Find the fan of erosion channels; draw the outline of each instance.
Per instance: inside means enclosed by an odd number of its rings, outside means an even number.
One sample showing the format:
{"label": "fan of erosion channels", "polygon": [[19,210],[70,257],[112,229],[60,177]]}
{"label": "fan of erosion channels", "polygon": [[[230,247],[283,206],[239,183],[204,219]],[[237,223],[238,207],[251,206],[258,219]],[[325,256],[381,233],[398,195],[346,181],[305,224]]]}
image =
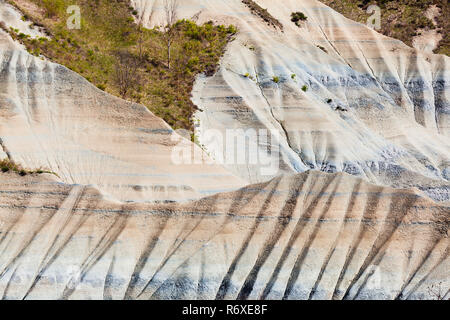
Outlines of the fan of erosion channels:
{"label": "fan of erosion channels", "polygon": [[94,188],[59,184],[42,176],[0,176],[0,296],[6,299],[365,299],[436,299],[429,290],[433,285],[446,293],[450,287],[448,221],[449,207],[437,204],[413,191],[376,186],[348,174],[329,174],[311,171],[303,174],[278,177],[262,184],[252,185],[231,193],[223,193],[186,204],[122,204],[106,201]]}

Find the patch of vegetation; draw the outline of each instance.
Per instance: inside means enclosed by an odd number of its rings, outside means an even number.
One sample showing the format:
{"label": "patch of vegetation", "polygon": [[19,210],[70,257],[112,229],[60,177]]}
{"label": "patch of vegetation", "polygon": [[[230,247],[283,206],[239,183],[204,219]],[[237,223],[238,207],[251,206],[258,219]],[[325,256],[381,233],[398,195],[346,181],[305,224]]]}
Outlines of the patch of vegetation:
{"label": "patch of vegetation", "polygon": [[247,73],[244,74],[244,77],[251,79],[253,82],[255,80],[254,77],[247,72]]}
{"label": "patch of vegetation", "polygon": [[326,53],[328,53],[328,52],[325,47],[321,46],[322,45],[317,45],[317,47]]}
{"label": "patch of vegetation", "polygon": [[278,76],[274,76],[272,79],[273,82],[278,84],[280,82],[280,78]]}
{"label": "patch of vegetation", "polygon": [[5,173],[9,172],[13,172],[20,175],[20,176],[24,176],[28,174],[41,174],[45,173],[56,174],[52,172],[43,170],[42,169],[32,170],[26,170],[19,165],[7,158],[6,159],[0,160],[0,168],[1,172]]}
{"label": "patch of vegetation", "polygon": [[303,85],[301,88],[302,91],[307,92],[308,90],[308,86],[307,85]]}
{"label": "patch of vegetation", "polygon": [[295,80],[296,76],[296,74],[291,74],[291,79],[294,80]]}
{"label": "patch of vegetation", "polygon": [[[413,38],[417,35],[418,29],[430,30],[436,28],[443,37],[434,52],[449,55],[450,53],[450,8],[448,0],[320,0],[324,3],[348,18],[365,24],[371,14],[367,13],[367,8],[372,4],[378,5],[381,9],[381,30],[377,30],[383,34],[400,40],[411,47]],[[431,5],[436,5],[440,10],[440,15],[436,19],[436,27],[432,21],[423,14]]]}
{"label": "patch of vegetation", "polygon": [[302,12],[292,12],[291,15],[291,21],[295,23],[298,26],[300,26],[301,21],[305,21],[307,20],[307,16]]}
{"label": "patch of vegetation", "polygon": [[335,109],[336,111],[340,111],[345,112],[347,111],[347,109],[341,106],[337,106]]}
{"label": "patch of vegetation", "polygon": [[330,97],[328,100],[327,98],[327,103],[329,104],[333,101]]}
{"label": "patch of vegetation", "polygon": [[[80,0],[76,2],[81,9],[81,29],[67,29],[66,22],[69,16],[65,9],[74,2],[70,0],[23,0],[14,4],[36,24],[44,27],[51,39],[34,39],[27,37],[20,38],[19,34],[11,31],[11,35],[23,43],[32,54],[43,55],[51,60],[63,65],[80,74],[100,89],[117,96],[145,105],[156,115],[162,118],[175,129],[182,128],[193,132],[192,115],[197,109],[190,99],[193,84],[197,75],[203,72],[209,75],[214,74],[228,43],[238,31],[234,26],[214,25],[211,21],[200,26],[189,20],[173,20],[169,27],[148,29],[136,24],[128,1],[111,0]],[[26,12],[26,2],[35,4],[44,9],[40,12]]]}
{"label": "patch of vegetation", "polygon": [[278,27],[281,30],[283,30],[283,26],[280,21],[275,18],[265,9],[260,6],[252,0],[242,0],[243,3],[250,9],[252,13],[258,16],[264,20],[267,23],[272,26],[276,28]]}

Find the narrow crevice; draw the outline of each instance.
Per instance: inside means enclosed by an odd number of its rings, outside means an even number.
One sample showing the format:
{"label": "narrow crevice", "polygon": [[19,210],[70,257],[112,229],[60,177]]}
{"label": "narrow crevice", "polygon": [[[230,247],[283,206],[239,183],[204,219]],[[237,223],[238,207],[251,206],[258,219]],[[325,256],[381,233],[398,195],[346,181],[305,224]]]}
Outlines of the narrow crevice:
{"label": "narrow crevice", "polygon": [[281,121],[278,120],[275,116],[271,105],[268,99],[265,95],[263,89],[260,84],[257,71],[255,70],[256,83],[260,91],[262,96],[265,100],[269,108],[270,113],[272,117],[280,126],[286,138],[286,141],[290,149],[295,152],[290,143],[288,133]]}
{"label": "narrow crevice", "polygon": [[8,160],[12,161],[12,159],[11,155],[9,151],[5,145],[3,140],[4,139],[0,138],[0,146],[5,154],[7,155]]}
{"label": "narrow crevice", "polygon": [[327,41],[334,50],[339,57],[351,68],[353,69],[353,68],[345,59],[339,52],[335,46],[332,43],[324,31],[321,25],[319,23],[318,25],[324,36]]}

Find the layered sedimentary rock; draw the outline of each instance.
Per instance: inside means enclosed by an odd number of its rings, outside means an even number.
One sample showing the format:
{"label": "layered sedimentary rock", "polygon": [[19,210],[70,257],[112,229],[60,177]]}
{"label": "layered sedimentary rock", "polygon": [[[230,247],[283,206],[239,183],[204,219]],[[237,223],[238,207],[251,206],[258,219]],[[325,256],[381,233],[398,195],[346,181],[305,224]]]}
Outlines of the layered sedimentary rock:
{"label": "layered sedimentary rock", "polygon": [[[182,17],[193,18],[200,22],[212,20],[218,23],[237,25],[240,31],[235,41],[231,43],[222,61],[220,71],[212,77],[199,79],[194,90],[194,101],[202,111],[197,113],[199,139],[209,150],[215,150],[217,140],[201,137],[209,130],[220,130],[224,134],[229,128],[277,130],[281,139],[274,139],[269,149],[261,142],[260,150],[278,150],[270,155],[279,158],[281,172],[302,172],[310,168],[327,172],[345,172],[363,177],[371,182],[399,187],[417,186],[436,200],[449,200],[450,119],[449,72],[450,58],[413,49],[394,39],[386,37],[363,25],[350,20],[315,0],[288,0],[281,3],[274,0],[255,0],[283,25],[283,31],[267,24],[257,15],[251,13],[241,0],[217,1],[188,0],[181,3],[179,13]],[[152,26],[164,23],[163,0],[137,0],[132,2],[140,11],[143,21]],[[259,163],[227,164],[228,169],[251,182],[265,181],[268,177],[261,175]],[[303,12],[308,18],[298,26],[291,21],[291,12]]]}
{"label": "layered sedimentary rock", "polygon": [[268,182],[249,186],[234,192],[220,194],[186,204],[121,204],[104,200],[97,190],[85,186],[60,184],[48,178],[14,176],[2,174],[0,181],[0,295],[6,299],[264,299],[408,299],[435,298],[428,292],[431,285],[440,285],[444,293],[449,287],[449,271],[448,206],[438,204],[416,192],[372,185],[348,174],[338,173],[307,172],[302,174],[278,177]]}
{"label": "layered sedimentary rock", "polygon": [[[397,299],[436,299],[430,288],[438,287],[447,299],[450,286],[448,174],[449,152],[449,117],[448,58],[416,51],[346,19],[316,1],[256,1],[282,23],[283,30],[269,26],[239,1],[183,0],[180,7],[180,17],[237,25],[240,31],[223,58],[220,69],[213,77],[199,77],[192,97],[199,107],[197,133],[206,151],[179,136],[143,106],[109,96],[64,67],[29,55],[0,31],[0,155],[31,169],[42,167],[58,175],[20,175],[0,172],[0,297],[7,299]],[[204,138],[209,129],[215,129],[218,137],[226,137],[227,129],[245,130],[249,129],[275,131],[274,139],[257,141],[266,159],[276,160],[276,172],[263,174],[261,163],[210,163],[218,140]],[[163,22],[163,0],[132,1],[149,27]],[[298,27],[289,20],[292,11],[303,11],[309,19]]]}
{"label": "layered sedimentary rock", "polygon": [[[208,155],[197,146],[179,136],[162,120],[154,115],[144,106],[118,99],[96,88],[82,77],[62,66],[32,56],[11,41],[5,33],[0,30],[0,138],[2,149],[14,161],[27,168],[43,168],[55,172],[63,182],[97,186],[103,192],[113,198],[122,201],[180,201],[199,198],[213,193],[232,190],[244,185],[245,181],[234,176],[219,165],[207,164]],[[176,152],[184,146],[193,155],[184,162]]]}
{"label": "layered sedimentary rock", "polygon": [[[18,30],[18,33],[22,33],[27,35],[33,38],[46,37],[45,33],[41,29],[40,27],[35,26],[34,27],[30,21],[26,21],[26,19],[22,19],[22,14],[14,7],[8,3],[4,0],[0,0],[0,21],[3,22],[5,28],[12,28]],[[31,8],[35,10],[37,8]]]}

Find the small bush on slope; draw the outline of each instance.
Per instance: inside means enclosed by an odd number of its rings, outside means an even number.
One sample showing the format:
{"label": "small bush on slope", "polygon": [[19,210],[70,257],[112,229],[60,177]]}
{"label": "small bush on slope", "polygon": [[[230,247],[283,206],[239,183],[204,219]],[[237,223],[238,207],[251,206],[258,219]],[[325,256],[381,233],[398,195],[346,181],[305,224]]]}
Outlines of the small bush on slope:
{"label": "small bush on slope", "polygon": [[298,26],[300,26],[300,21],[305,21],[307,20],[307,16],[304,13],[300,12],[292,12],[291,15],[291,21],[295,23]]}
{"label": "small bush on slope", "polygon": [[24,176],[28,174],[36,174],[48,173],[57,175],[54,173],[49,171],[45,171],[41,169],[33,170],[26,170],[19,165],[12,161],[8,159],[2,159],[4,160],[0,160],[0,168],[1,172],[5,173],[8,172],[13,172],[18,174],[22,176]]}
{"label": "small bush on slope", "polygon": [[[50,59],[67,67],[80,74],[99,88],[118,96],[123,96],[126,91],[125,98],[146,105],[153,113],[162,118],[175,129],[181,128],[193,131],[192,115],[196,108],[190,99],[192,88],[196,75],[203,72],[211,76],[215,71],[227,44],[237,31],[235,27],[215,26],[210,22],[200,26],[188,20],[178,21],[175,26],[175,39],[171,52],[171,69],[167,67],[167,50],[165,50],[164,33],[157,28],[149,30],[138,26],[134,21],[128,1],[92,0],[81,0],[77,2],[81,9],[81,30],[68,30],[65,23],[69,16],[64,9],[73,4],[71,0],[57,0],[63,3],[62,8],[44,10],[45,14],[27,12],[24,3],[31,2],[45,9],[44,0],[23,0],[14,4],[36,23],[43,25],[51,36],[51,40],[21,39],[31,53],[42,54]],[[134,71],[140,80],[125,90],[121,90],[120,81],[117,81],[118,67],[124,51],[128,55],[127,60],[139,62]],[[12,37],[19,37],[12,31]]]}

